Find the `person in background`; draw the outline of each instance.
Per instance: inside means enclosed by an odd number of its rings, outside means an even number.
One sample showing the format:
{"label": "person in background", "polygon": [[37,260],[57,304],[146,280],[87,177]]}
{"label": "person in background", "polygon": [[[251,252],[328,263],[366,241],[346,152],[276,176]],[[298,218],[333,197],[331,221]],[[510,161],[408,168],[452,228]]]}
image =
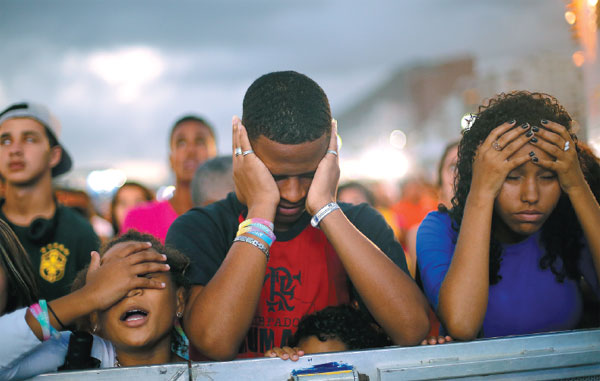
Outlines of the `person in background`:
{"label": "person in background", "polygon": [[413,176],[403,180],[401,184],[401,199],[392,206],[392,210],[397,214],[400,225],[401,232],[398,238],[403,247],[407,248],[407,234],[410,229],[418,225],[430,211],[435,210],[437,203],[437,196],[430,191],[430,187],[421,177]]}
{"label": "person in background", "polygon": [[[447,145],[438,164],[437,179],[437,190],[439,202],[448,208],[452,206],[451,201],[454,194],[454,178],[455,180],[458,146],[458,142],[453,142]],[[406,243],[405,252],[410,253],[410,257],[415,266],[411,272],[415,278],[416,274],[416,263],[417,259],[416,252],[416,241],[417,233],[420,223],[412,226],[406,233],[405,238]]]}
{"label": "person in background", "polygon": [[[451,201],[454,195],[454,181],[456,173],[456,165],[458,157],[458,141],[450,143],[446,146],[438,163],[437,178],[437,184],[440,203],[448,208],[451,208]],[[443,344],[453,341],[451,337],[447,335],[440,335],[440,323],[433,309],[430,309],[429,314],[431,329],[427,338],[421,344],[426,345]],[[407,251],[411,253],[417,263],[418,261],[416,248],[417,234],[420,225],[412,227],[407,234]],[[422,285],[418,270],[415,275],[418,284]]]}
{"label": "person in background", "polygon": [[192,258],[190,277],[193,285],[184,319],[190,341],[204,356],[219,360],[259,356],[273,347],[284,345],[295,330],[293,320],[328,306],[348,303],[350,299],[360,299],[361,309],[369,312],[396,344],[413,345],[420,343],[429,330],[426,300],[408,273],[402,249],[394,239],[393,232],[378,213],[367,205],[335,204],[339,174],[336,121],[332,119],[328,99],[321,87],[305,75],[291,71],[269,73],[257,79],[246,92],[243,103],[243,122],[236,117],[232,120],[234,191],[225,199],[202,208],[194,208],[176,220],[168,233],[167,243]]}
{"label": "person in background", "polygon": [[353,181],[342,184],[338,187],[337,198],[338,202],[343,202],[355,205],[358,205],[362,203],[365,203],[374,208],[375,199],[373,193],[369,189],[369,188],[361,183]]}
{"label": "person in background", "polygon": [[448,143],[444,150],[438,165],[437,182],[439,193],[439,201],[449,209],[452,207],[451,201],[454,196],[454,182],[456,175],[458,156],[458,149],[459,141]]}
{"label": "person in background", "polygon": [[417,246],[418,261],[425,292],[450,337],[461,340],[573,329],[578,326],[584,310],[579,282],[583,278],[600,299],[598,279],[600,272],[600,205],[600,164],[590,151],[581,148],[573,131],[571,117],[555,98],[547,94],[519,91],[497,96],[481,107],[470,128],[464,131],[458,150],[456,192],[452,210],[443,207],[427,216],[418,231]]}
{"label": "person in background", "polygon": [[194,206],[199,207],[205,206],[212,203],[225,198],[229,192],[234,191],[234,186],[232,168],[232,160],[230,156],[220,156],[207,161],[198,167],[192,181],[192,198]]}
{"label": "person in background", "polygon": [[72,165],[72,160],[58,140],[60,133],[60,123],[44,106],[33,103],[17,103],[10,106],[0,113],[0,175],[5,179],[5,198],[0,201],[0,218],[8,223],[28,253],[38,279],[41,297],[51,300],[69,293],[70,285],[76,274],[90,262],[89,252],[98,248],[99,241],[89,222],[75,211],[56,202],[52,188],[52,178],[68,171]]}
{"label": "person in background", "polygon": [[[365,203],[374,208],[381,214],[392,229],[397,239],[402,234],[402,230],[400,228],[402,219],[396,212],[389,208],[382,205],[376,207],[376,197],[369,187],[359,182],[354,181],[339,185],[337,197],[338,201],[356,205],[363,203]],[[416,260],[414,256],[414,252],[404,250],[406,260],[409,271],[411,275],[414,278],[416,264]]]}
{"label": "person in background", "polygon": [[177,217],[193,207],[191,192],[191,183],[196,170],[201,163],[216,156],[216,143],[213,129],[204,119],[193,115],[188,115],[177,120],[171,130],[169,141],[170,147],[169,161],[175,176],[175,191],[171,200],[159,201],[153,201],[133,209],[128,213],[121,228],[121,233],[133,229],[153,235],[163,242],[172,223]]}
{"label": "person in background", "polygon": [[113,236],[114,232],[110,223],[98,214],[90,196],[87,192],[81,190],[62,188],[57,188],[54,193],[58,203],[71,208],[75,210],[88,220],[102,243],[106,242]]}
{"label": "person in background", "polygon": [[152,201],[155,198],[153,192],[142,184],[131,181],[125,183],[115,192],[111,201],[109,213],[110,213],[110,220],[115,234],[119,234],[127,214],[131,209],[144,203]]}

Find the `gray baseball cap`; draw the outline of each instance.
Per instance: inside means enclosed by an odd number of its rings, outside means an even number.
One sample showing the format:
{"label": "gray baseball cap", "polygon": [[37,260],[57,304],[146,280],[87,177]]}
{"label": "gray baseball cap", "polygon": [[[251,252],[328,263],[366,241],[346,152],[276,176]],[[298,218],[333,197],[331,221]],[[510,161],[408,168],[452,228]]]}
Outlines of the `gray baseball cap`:
{"label": "gray baseball cap", "polygon": [[30,102],[15,103],[9,106],[0,113],[0,124],[9,119],[18,118],[29,118],[37,121],[43,125],[48,133],[54,138],[62,150],[61,161],[52,170],[52,176],[55,177],[69,171],[72,166],[72,162],[71,158],[59,140],[61,129],[61,125],[58,119],[43,105]]}

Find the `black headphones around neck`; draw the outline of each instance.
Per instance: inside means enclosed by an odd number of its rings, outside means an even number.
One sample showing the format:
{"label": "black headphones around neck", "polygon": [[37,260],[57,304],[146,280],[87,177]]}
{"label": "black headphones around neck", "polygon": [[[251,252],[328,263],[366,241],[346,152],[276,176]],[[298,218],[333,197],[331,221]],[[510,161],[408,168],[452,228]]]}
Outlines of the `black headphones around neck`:
{"label": "black headphones around neck", "polygon": [[51,238],[54,233],[56,226],[56,216],[58,212],[58,207],[55,214],[51,219],[46,219],[41,217],[34,220],[32,222],[29,226],[27,233],[29,239],[37,243],[44,242]]}

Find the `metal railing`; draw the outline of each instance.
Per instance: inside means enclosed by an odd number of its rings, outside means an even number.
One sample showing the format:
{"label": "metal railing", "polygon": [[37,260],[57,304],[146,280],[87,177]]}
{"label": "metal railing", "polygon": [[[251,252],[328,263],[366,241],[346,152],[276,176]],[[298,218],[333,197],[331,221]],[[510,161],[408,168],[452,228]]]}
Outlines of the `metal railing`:
{"label": "metal railing", "polygon": [[279,381],[291,379],[293,372],[332,362],[345,364],[353,368],[351,372],[333,372],[295,377],[299,380],[358,380],[361,373],[361,379],[386,381],[391,380],[477,379],[496,380],[552,380],[561,379],[600,380],[600,329],[594,329],[480,340],[469,342],[456,342],[442,345],[411,347],[393,347],[371,350],[332,353],[304,356],[295,362],[264,358],[226,362],[197,362],[189,370],[187,364],[174,364],[155,366],[65,372],[41,375],[32,379],[37,381],[72,380],[120,380],[143,381],[166,380],[178,381],[229,380],[275,380]]}

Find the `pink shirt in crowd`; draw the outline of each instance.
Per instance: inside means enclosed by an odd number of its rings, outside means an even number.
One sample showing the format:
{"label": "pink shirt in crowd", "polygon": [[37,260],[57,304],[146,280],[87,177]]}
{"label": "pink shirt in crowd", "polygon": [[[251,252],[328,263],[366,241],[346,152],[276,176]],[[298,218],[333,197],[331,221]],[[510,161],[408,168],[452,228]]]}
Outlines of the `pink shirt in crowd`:
{"label": "pink shirt in crowd", "polygon": [[168,200],[166,201],[154,201],[144,204],[129,211],[121,228],[121,235],[130,229],[134,229],[143,233],[147,233],[154,236],[164,244],[169,227],[178,216]]}

